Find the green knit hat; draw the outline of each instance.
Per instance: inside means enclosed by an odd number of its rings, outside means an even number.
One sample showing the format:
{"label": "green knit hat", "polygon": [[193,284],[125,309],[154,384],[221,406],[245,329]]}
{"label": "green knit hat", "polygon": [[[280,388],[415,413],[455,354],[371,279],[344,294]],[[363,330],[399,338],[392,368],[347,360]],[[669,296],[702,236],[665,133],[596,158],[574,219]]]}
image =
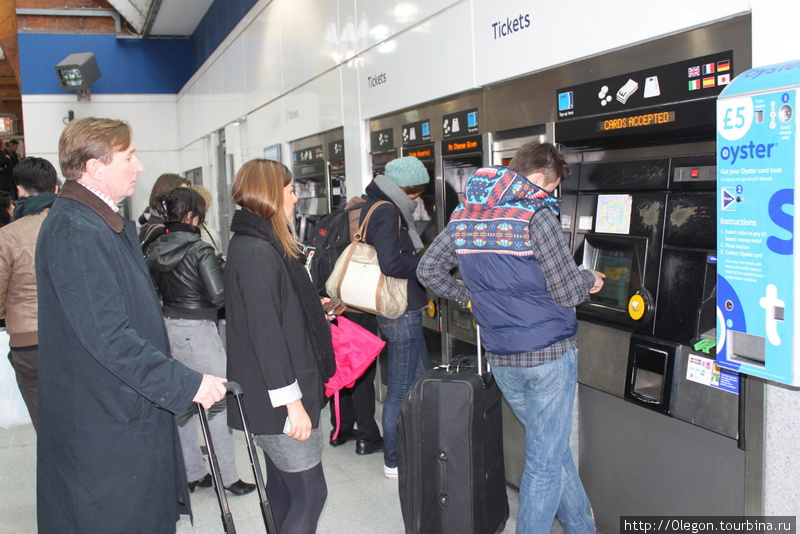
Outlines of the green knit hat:
{"label": "green knit hat", "polygon": [[423,163],[418,159],[414,157],[402,157],[390,161],[386,166],[384,175],[399,187],[415,186],[429,183],[430,177]]}

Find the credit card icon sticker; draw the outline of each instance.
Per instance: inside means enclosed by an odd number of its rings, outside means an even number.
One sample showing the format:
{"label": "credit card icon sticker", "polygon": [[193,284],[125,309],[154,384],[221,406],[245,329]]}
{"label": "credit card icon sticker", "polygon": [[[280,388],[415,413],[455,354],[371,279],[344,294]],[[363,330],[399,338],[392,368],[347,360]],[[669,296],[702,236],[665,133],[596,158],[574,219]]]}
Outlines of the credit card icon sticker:
{"label": "credit card icon sticker", "polygon": [[650,98],[660,96],[660,88],[657,75],[646,78],[644,90],[643,94],[644,98]]}
{"label": "credit card icon sticker", "polygon": [[574,96],[572,90],[564,93],[560,93],[558,96],[558,107],[559,111],[564,111],[573,109],[574,105]]}
{"label": "credit card icon sticker", "polygon": [[629,78],[628,82],[619,89],[616,95],[617,100],[623,104],[625,104],[630,96],[635,93],[639,86],[637,82]]}

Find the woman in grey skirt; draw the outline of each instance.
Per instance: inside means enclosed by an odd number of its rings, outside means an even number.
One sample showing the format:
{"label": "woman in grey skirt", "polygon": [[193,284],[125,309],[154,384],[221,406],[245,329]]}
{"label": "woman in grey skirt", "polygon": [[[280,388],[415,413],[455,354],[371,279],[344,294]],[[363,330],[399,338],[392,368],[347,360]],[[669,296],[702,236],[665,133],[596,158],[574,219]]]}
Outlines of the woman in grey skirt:
{"label": "woman in grey skirt", "polygon": [[[146,261],[161,296],[172,357],[195,371],[225,377],[226,356],[216,325],[217,313],[224,301],[223,280],[220,262],[213,248],[201,240],[198,226],[205,217],[205,201],[199,193],[187,188],[177,188],[155,200],[165,224],[165,232],[148,247]],[[254,491],[255,485],[240,480],[234,458],[234,443],[227,425],[226,404],[224,399],[211,408],[209,424],[225,488],[236,496]],[[199,487],[211,487],[212,483],[198,443],[197,415],[193,407],[178,418],[178,429],[190,492]]]}
{"label": "woman in grey skirt", "polygon": [[[315,288],[304,266],[304,258],[292,226],[294,205],[297,201],[290,171],[279,162],[257,159],[245,163],[237,174],[232,187],[232,200],[242,208],[234,214],[231,230],[234,234],[229,245],[224,278],[225,282],[228,353],[227,377],[241,384],[244,392],[243,398],[256,443],[266,451],[267,492],[280,534],[313,534],[328,493],[321,462],[320,413],[324,399],[323,384],[335,370],[330,328]],[[240,429],[240,420],[231,416],[228,424]]]}

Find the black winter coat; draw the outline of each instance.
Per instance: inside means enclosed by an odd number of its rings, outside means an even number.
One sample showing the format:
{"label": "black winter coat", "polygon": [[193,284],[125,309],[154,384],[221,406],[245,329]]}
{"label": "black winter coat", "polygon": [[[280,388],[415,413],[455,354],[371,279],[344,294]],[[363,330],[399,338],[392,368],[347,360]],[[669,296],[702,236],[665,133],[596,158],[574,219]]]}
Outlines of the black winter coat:
{"label": "black winter coat", "polygon": [[421,308],[427,304],[427,299],[425,290],[416,277],[416,269],[421,257],[416,252],[409,234],[407,223],[396,206],[375,183],[371,182],[366,189],[367,199],[361,210],[360,223],[364,220],[372,205],[381,200],[389,201],[391,205],[383,204],[377,207],[371,216],[365,241],[376,250],[381,271],[384,275],[408,280],[408,307],[406,311]]}
{"label": "black winter coat", "polygon": [[[259,434],[281,434],[287,417],[285,405],[273,409],[268,391],[289,386],[297,380],[302,394],[302,402],[314,428],[318,427],[324,396],[322,381],[309,336],[314,335],[309,330],[299,299],[292,284],[289,273],[278,251],[264,239],[236,233],[230,241],[224,275],[227,329],[227,379],[241,383],[244,393],[243,398],[252,432]],[[238,416],[229,410],[229,426],[241,430],[241,422]]]}
{"label": "black winter coat", "polygon": [[199,233],[171,230],[152,243],[147,250],[146,261],[162,299],[164,316],[175,318],[213,320],[217,319],[217,310],[224,305],[223,275],[220,261],[212,246],[202,241]]}
{"label": "black winter coat", "polygon": [[44,223],[39,236],[36,261],[39,304],[39,415],[37,480],[39,533],[174,533],[179,513],[188,513],[189,497],[174,415],[187,409],[199,388],[203,376],[168,357],[169,345],[159,304],[139,246],[133,222],[126,222],[102,201],[78,183],[67,180]]}

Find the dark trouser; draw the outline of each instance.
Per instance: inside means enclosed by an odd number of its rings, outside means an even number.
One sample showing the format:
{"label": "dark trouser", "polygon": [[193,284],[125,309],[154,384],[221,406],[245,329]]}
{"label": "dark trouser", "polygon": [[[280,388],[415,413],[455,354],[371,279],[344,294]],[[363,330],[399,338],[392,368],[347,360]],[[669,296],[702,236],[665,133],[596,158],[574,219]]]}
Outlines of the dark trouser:
{"label": "dark trouser", "polygon": [[11,364],[15,371],[17,383],[31,418],[35,430],[38,423],[37,414],[38,366],[38,346],[30,348],[29,347],[19,348],[12,348],[9,353],[8,357]]}
{"label": "dark trouser", "polygon": [[[353,431],[355,425],[357,428],[357,439],[372,443],[380,441],[381,437],[379,428],[374,418],[375,410],[375,393],[374,382],[377,364],[373,363],[357,381],[354,387],[342,389],[339,396],[341,424],[340,431],[346,434]],[[370,314],[345,312],[344,316],[348,319],[377,335],[378,327],[376,317]],[[336,428],[335,407],[335,400],[331,398],[330,407],[332,427]]]}
{"label": "dark trouser", "polygon": [[279,470],[270,459],[268,454],[265,455],[267,482],[266,487],[267,495],[271,506],[277,529],[280,534],[314,534],[317,529],[318,520],[327,497],[327,487],[321,463],[305,471],[292,473]]}

